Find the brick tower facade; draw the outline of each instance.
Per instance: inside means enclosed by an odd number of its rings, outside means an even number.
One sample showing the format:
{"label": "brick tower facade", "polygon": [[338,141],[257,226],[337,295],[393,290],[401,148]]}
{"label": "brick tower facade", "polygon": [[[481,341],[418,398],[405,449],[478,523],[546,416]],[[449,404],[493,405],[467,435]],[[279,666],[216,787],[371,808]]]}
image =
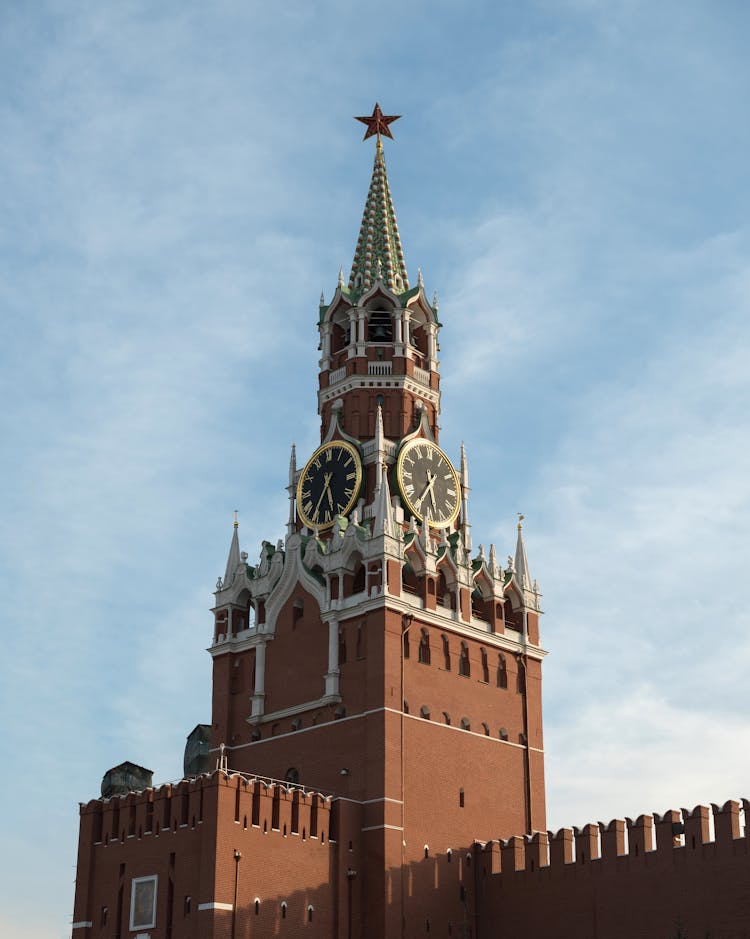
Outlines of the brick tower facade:
{"label": "brick tower facade", "polygon": [[[472,935],[476,913],[468,878],[475,839],[545,831],[539,589],[531,582],[520,521],[515,556],[500,564],[494,547],[472,549],[468,463],[463,447],[456,467],[438,445],[440,386],[437,301],[427,299],[421,274],[410,288],[378,132],[373,172],[348,284],[341,275],[330,303],[321,298],[318,406],[322,446],[299,462],[293,447],[288,476],[289,512],[284,540],[262,543],[258,562],[249,564],[235,523],[226,569],[215,593],[210,770],[175,786],[94,802],[83,808],[74,935],[180,937],[272,935],[283,927],[293,935],[380,939],[421,934],[440,922]],[[145,903],[142,923],[136,906],[136,887]]]}
{"label": "brick tower facade", "polygon": [[409,891],[398,873],[431,851],[470,844],[484,829],[491,812],[493,835],[545,829],[538,592],[530,583],[520,524],[515,561],[502,568],[493,549],[473,554],[468,515],[468,467],[462,452],[455,495],[446,492],[450,521],[434,519],[430,495],[418,506],[419,491],[409,495],[410,478],[398,471],[399,455],[406,446],[417,454],[413,473],[417,476],[421,461],[445,471],[430,445],[437,444],[440,403],[437,302],[428,302],[420,273],[416,287],[409,288],[380,139],[348,286],[341,277],[330,303],[321,302],[319,324],[321,354],[318,397],[322,445],[351,444],[361,460],[361,485],[347,517],[332,513],[327,491],[315,500],[316,474],[324,474],[331,451],[324,451],[308,470],[312,484],[307,519],[300,516],[300,470],[293,452],[289,477],[290,512],[286,539],[275,546],[265,543],[256,567],[240,555],[236,529],[224,581],[216,592],[212,730],[213,748],[225,742],[231,769],[298,782],[361,805],[363,823],[356,839],[367,870],[361,901],[373,936],[398,935],[402,916],[410,920]]}

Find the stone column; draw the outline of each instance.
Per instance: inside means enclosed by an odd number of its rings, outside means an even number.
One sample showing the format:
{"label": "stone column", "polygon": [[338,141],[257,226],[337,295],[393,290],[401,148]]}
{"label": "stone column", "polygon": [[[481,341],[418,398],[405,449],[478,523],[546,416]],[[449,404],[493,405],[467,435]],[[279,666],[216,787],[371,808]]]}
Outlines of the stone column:
{"label": "stone column", "polygon": [[339,679],[340,675],[339,666],[339,626],[337,617],[331,617],[328,623],[329,634],[328,639],[328,670],[325,676],[325,693],[326,697],[339,697]]}
{"label": "stone column", "polygon": [[325,323],[321,325],[322,351],[322,356],[320,366],[322,369],[326,369],[330,367],[331,339],[331,323]]}
{"label": "stone column", "polygon": [[265,683],[265,664],[266,642],[261,642],[256,645],[255,674],[255,689],[252,698],[252,707],[251,716],[258,717],[264,713]]}
{"label": "stone column", "polygon": [[435,324],[428,324],[427,329],[427,342],[429,366],[431,371],[435,368],[437,361],[437,347],[436,336],[437,330]]}

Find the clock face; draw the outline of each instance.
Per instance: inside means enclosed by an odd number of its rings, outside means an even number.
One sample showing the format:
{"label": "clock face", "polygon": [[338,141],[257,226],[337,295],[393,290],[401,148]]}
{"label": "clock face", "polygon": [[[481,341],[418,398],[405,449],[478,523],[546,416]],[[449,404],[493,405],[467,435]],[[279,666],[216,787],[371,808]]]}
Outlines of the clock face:
{"label": "clock face", "polygon": [[356,502],[362,480],[362,465],[357,449],[346,441],[335,441],[323,445],[314,453],[304,468],[297,485],[297,510],[303,525],[324,530],[333,526],[336,515],[348,515]]}
{"label": "clock face", "polygon": [[457,518],[460,506],[460,486],[457,474],[446,454],[436,444],[424,439],[412,439],[405,444],[399,454],[396,467],[398,485],[406,508],[421,521],[429,510],[433,526],[440,528],[450,526]]}

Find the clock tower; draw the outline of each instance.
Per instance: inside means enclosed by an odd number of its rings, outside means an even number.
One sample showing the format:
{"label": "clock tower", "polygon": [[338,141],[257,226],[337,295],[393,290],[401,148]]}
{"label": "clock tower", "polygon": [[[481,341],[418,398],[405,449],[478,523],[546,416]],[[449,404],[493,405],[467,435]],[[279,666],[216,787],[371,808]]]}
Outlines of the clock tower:
{"label": "clock tower", "polygon": [[468,460],[463,449],[455,462],[439,446],[440,385],[437,300],[427,298],[421,272],[410,286],[381,143],[394,120],[378,107],[362,121],[376,141],[374,165],[349,279],[340,274],[333,296],[319,305],[320,358],[317,400],[321,423],[321,446],[298,460],[293,447],[288,476],[289,512],[285,539],[263,543],[256,560],[241,552],[236,522],[225,573],[217,585],[214,611],[211,746],[230,769],[327,793],[340,807],[333,836],[349,853],[348,867],[337,872],[339,891],[349,891],[350,937],[413,936],[428,930],[430,917],[468,923],[471,901],[464,890],[438,890],[438,880],[470,863],[474,840],[545,829],[541,695],[540,594],[530,577],[520,521],[515,556],[502,565],[494,549],[473,548],[470,525]]}

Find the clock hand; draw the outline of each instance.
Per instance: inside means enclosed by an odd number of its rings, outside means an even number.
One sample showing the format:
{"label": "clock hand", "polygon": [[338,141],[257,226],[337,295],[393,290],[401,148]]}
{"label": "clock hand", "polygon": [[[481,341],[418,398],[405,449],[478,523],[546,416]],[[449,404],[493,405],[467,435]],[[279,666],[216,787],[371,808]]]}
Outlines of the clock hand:
{"label": "clock hand", "polygon": [[330,476],[329,479],[329,483],[327,487],[328,499],[332,512],[334,508],[334,504],[332,495],[330,487]]}
{"label": "clock hand", "polygon": [[419,509],[423,501],[429,493],[432,497],[434,506],[434,496],[432,496],[432,488],[437,478],[437,476],[428,470],[427,474],[429,481],[427,486],[422,494],[415,504],[415,508]]}
{"label": "clock hand", "polygon": [[332,473],[324,473],[324,486],[316,505],[313,511],[312,516],[313,519],[317,519],[318,512],[324,495],[328,491],[330,495],[330,480],[332,476]]}

